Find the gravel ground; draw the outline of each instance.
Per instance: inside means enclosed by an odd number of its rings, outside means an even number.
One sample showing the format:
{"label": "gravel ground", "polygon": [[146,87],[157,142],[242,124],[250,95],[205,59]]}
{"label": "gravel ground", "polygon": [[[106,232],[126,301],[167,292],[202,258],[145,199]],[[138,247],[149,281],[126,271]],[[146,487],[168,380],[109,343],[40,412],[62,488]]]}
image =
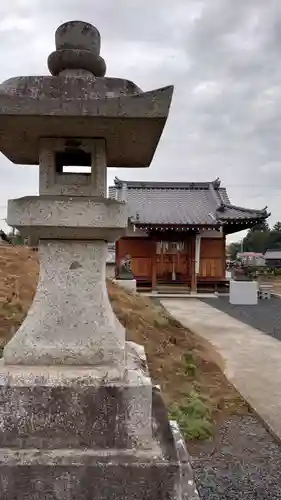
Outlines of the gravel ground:
{"label": "gravel ground", "polygon": [[225,296],[217,299],[199,299],[202,301],[216,308],[245,323],[270,335],[279,340],[281,340],[281,299],[272,297],[270,300],[259,300],[258,306],[251,306],[235,305],[229,304],[229,297]]}
{"label": "gravel ground", "polygon": [[213,442],[187,446],[192,456],[193,467],[199,492],[202,500],[277,500],[281,499],[281,448],[258,420],[251,416],[235,416],[221,425]]}

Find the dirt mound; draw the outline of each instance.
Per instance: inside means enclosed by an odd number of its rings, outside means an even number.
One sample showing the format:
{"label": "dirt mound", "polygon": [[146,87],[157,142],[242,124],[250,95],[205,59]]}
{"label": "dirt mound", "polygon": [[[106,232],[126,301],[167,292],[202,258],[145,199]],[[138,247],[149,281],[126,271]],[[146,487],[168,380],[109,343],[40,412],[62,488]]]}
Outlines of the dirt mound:
{"label": "dirt mound", "polygon": [[16,247],[1,245],[0,248],[0,345],[7,342],[7,341],[20,325],[30,306],[36,289],[39,269],[37,256],[27,248],[23,247]]}

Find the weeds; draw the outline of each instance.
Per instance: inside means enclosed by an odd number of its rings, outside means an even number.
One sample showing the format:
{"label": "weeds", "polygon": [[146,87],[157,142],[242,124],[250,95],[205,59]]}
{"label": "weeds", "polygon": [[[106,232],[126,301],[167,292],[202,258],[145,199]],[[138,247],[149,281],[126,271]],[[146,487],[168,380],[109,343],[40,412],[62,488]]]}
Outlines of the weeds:
{"label": "weeds", "polygon": [[186,353],[185,353],[183,357],[184,367],[185,373],[190,376],[195,376],[197,372],[198,366],[198,362],[197,358],[194,353],[190,352]]}
{"label": "weeds", "polygon": [[0,303],[0,313],[4,315],[9,318],[13,317],[19,314],[24,314],[23,308],[21,304],[17,302],[13,303],[14,302],[5,301],[7,302]]}
{"label": "weeds", "polygon": [[210,408],[207,401],[201,396],[197,392],[193,391],[179,404],[173,405],[170,411],[170,418],[177,420],[181,430],[185,439],[194,440],[204,440],[209,438],[212,436],[214,428],[213,421]]}

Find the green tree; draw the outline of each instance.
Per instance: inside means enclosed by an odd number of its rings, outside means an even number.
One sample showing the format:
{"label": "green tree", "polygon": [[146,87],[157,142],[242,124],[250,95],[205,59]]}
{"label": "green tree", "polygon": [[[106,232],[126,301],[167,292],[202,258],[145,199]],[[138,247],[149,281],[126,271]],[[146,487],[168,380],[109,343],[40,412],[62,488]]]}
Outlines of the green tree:
{"label": "green tree", "polygon": [[277,221],[274,225],[272,229],[273,232],[281,232],[281,222],[279,221]]}
{"label": "green tree", "polygon": [[14,229],[11,229],[7,235],[13,245],[24,245],[24,239],[18,230]]}
{"label": "green tree", "polygon": [[281,232],[273,228],[269,235],[268,244],[267,248],[274,249],[280,249],[281,247]]}
{"label": "green tree", "polygon": [[255,232],[269,232],[270,230],[270,228],[268,222],[265,220],[263,220],[259,222],[248,231],[252,233]]}
{"label": "green tree", "polygon": [[270,236],[271,232],[270,231],[258,230],[252,231],[254,230],[249,230],[246,236],[243,241],[243,247],[244,251],[251,252],[264,253],[269,246],[270,240]]}
{"label": "green tree", "polygon": [[243,241],[243,250],[249,252],[264,253],[276,239],[277,242],[281,233],[278,233],[278,238],[275,237],[270,229],[268,222],[266,220],[262,220],[250,229],[247,234]]}
{"label": "green tree", "polygon": [[25,240],[24,239],[20,234],[16,234],[13,238],[12,241],[14,245],[24,245]]}
{"label": "green tree", "polygon": [[241,251],[241,242],[234,242],[230,244],[228,248],[231,260],[235,260],[237,255],[237,253]]}

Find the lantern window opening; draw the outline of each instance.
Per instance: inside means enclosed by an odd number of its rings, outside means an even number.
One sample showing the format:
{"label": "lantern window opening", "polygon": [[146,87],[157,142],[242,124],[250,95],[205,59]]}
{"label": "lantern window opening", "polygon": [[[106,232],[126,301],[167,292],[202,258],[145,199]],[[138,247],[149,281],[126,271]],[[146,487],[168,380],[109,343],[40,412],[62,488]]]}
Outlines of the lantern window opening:
{"label": "lantern window opening", "polygon": [[92,162],[91,153],[88,153],[78,148],[67,148],[63,151],[57,152],[55,154],[55,166],[57,174],[66,174],[78,173],[84,175],[91,175],[91,166]]}

